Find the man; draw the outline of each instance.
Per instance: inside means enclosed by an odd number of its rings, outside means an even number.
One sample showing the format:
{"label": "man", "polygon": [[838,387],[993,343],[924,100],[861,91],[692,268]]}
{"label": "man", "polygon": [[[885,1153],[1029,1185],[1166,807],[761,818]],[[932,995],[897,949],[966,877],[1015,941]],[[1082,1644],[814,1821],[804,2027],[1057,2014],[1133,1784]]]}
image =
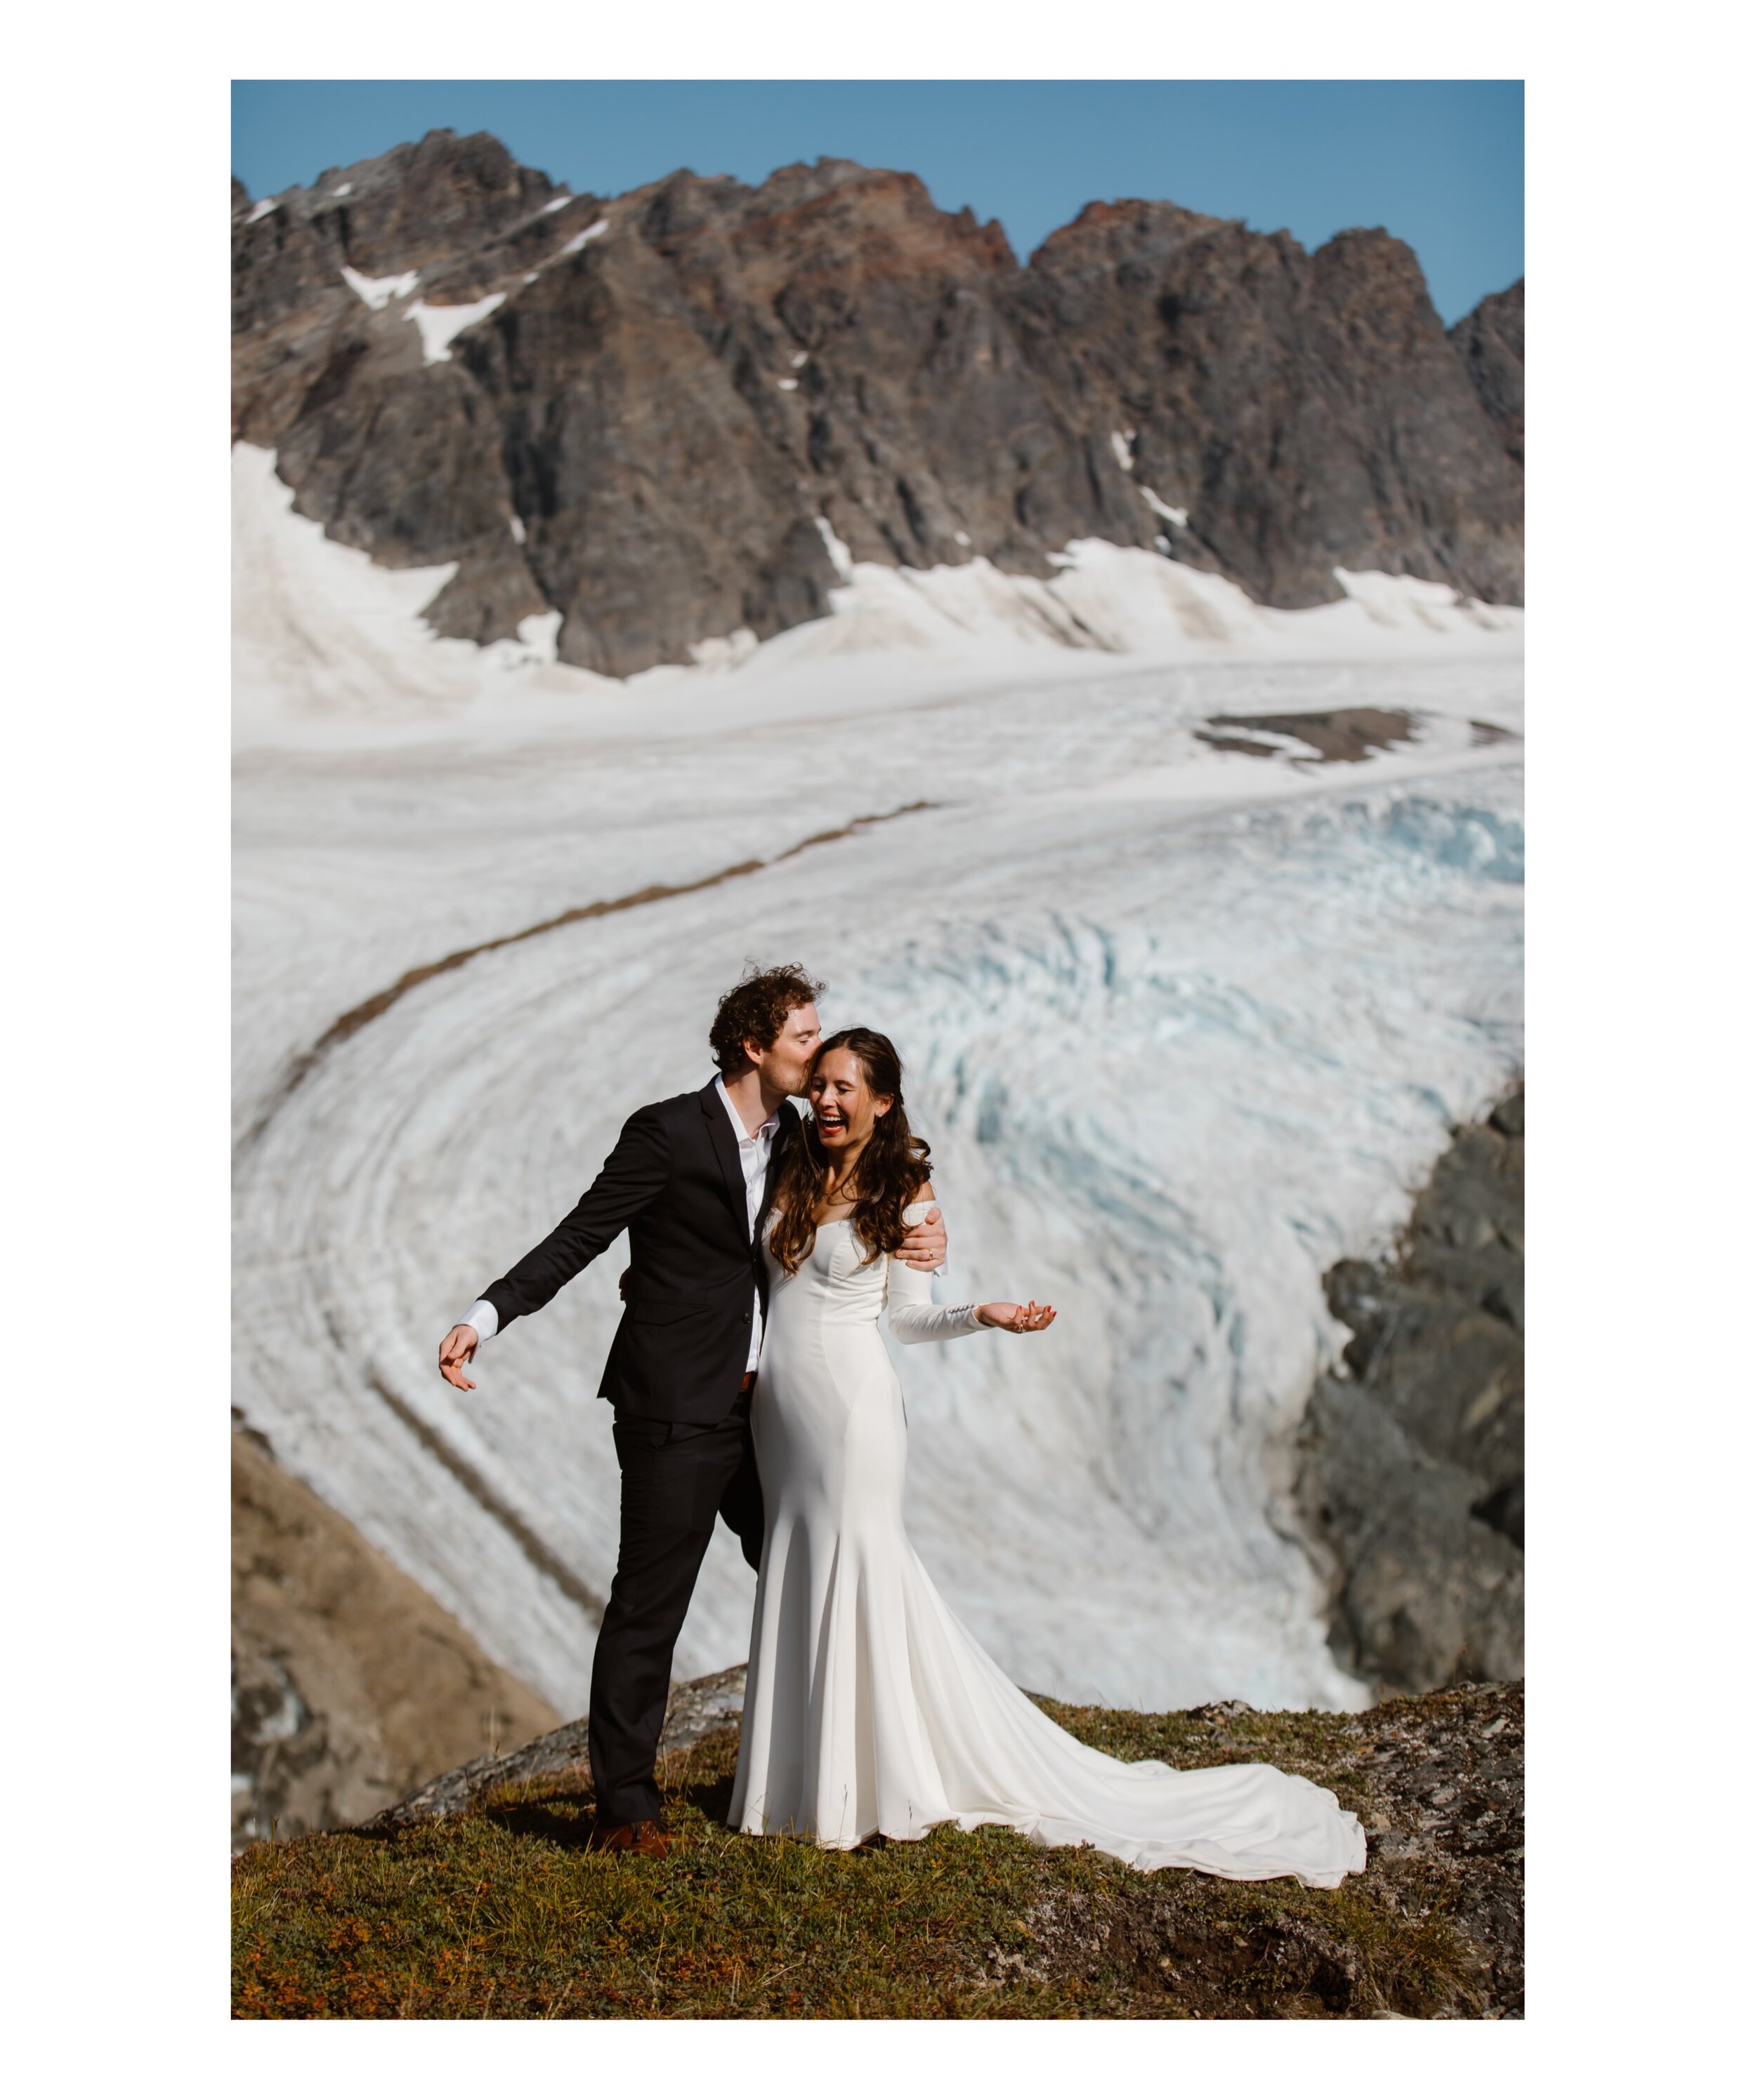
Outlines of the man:
{"label": "man", "polygon": [[[709,1035],[718,1076],[706,1088],[642,1108],[629,1118],[598,1178],[554,1231],[488,1290],[440,1345],[439,1370],[457,1388],[475,1389],[463,1371],[482,1342],[545,1304],[627,1228],[633,1259],[622,1283],[626,1305],[598,1389],[615,1407],[614,1438],[622,1476],[618,1564],[593,1658],[588,1739],[598,1806],[593,1844],[661,1858],[668,1849],[654,1769],[675,1645],[717,1515],[738,1534],[750,1565],[760,1564],[764,1515],[748,1423],[768,1289],[758,1234],[784,1149],[798,1140],[799,1117],[787,1097],[802,1092],[821,1032],[814,1002],[823,987],[795,964],[750,973],[721,1000]],[[902,1258],[921,1270],[942,1264],[946,1239],[936,1208],[903,1241]]]}

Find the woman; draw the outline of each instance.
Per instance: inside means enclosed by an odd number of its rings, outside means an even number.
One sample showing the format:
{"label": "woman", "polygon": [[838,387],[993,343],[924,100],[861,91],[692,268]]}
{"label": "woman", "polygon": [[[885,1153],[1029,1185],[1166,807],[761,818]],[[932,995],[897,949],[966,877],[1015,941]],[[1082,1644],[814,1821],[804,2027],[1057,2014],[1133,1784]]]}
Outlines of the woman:
{"label": "woman", "polygon": [[771,1293],[752,1425],[766,1515],[731,1823],[750,1834],[788,1833],[845,1849],[872,1835],[917,1839],[938,1823],[1007,1825],[1048,1844],[1089,1843],[1145,1870],[1176,1865],[1246,1881],[1291,1873],[1309,1886],[1331,1886],[1365,1864],[1364,1833],[1329,1791],[1263,1763],[1180,1771],[1155,1761],[1126,1764],[1080,1744],[1051,1722],[986,1655],[946,1608],[906,1538],[902,1515],[907,1434],[899,1384],[877,1329],[880,1315],[903,1343],[950,1339],[991,1327],[1013,1335],[1039,1332],[1055,1319],[1053,1307],[1000,1302],[934,1308],[929,1278],[892,1257],[907,1226],[933,1199],[926,1145],[908,1128],[898,1055],[885,1035],[858,1027],[822,1043],[807,1087],[814,1115],[778,1180],[764,1241]]}

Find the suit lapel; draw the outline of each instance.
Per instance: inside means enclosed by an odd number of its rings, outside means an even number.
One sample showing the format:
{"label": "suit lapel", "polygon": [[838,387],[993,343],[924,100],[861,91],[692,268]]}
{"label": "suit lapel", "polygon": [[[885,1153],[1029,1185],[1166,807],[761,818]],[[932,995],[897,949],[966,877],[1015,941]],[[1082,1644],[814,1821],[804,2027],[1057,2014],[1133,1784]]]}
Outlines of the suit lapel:
{"label": "suit lapel", "polygon": [[719,1162],[735,1215],[742,1232],[748,1238],[747,1193],[738,1145],[726,1105],[712,1083],[699,1096],[708,1124],[709,1140]]}

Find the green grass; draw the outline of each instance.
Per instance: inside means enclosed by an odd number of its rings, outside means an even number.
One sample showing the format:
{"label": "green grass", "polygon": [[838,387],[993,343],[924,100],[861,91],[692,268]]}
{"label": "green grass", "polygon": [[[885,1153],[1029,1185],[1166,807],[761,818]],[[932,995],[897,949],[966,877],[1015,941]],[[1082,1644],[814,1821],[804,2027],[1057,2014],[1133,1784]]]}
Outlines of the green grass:
{"label": "green grass", "polygon": [[[733,1834],[724,1827],[737,1740],[727,1731],[660,1767],[674,1850],[664,1862],[586,1852],[592,1804],[583,1775],[505,1789],[466,1815],[381,1840],[341,1832],[254,1846],[235,1862],[234,2012],[245,2018],[941,2017],[1348,2017],[1388,2008],[1417,2015],[1480,2010],[1477,1968],[1450,1923],[1455,1876],[1384,1864],[1332,1891],[1301,1890],[1291,1881],[1239,1885],[1173,1870],[1145,1877],[1090,1850],[1043,1850],[1006,1832],[942,1830],[916,1845],[876,1842],[849,1854]],[[1368,1819],[1378,1813],[1365,1716],[1242,1714],[1217,1727],[1197,1718],[1065,1709],[1044,1703],[1063,1726],[1113,1754],[1193,1765],[1264,1756],[1326,1783]]]}

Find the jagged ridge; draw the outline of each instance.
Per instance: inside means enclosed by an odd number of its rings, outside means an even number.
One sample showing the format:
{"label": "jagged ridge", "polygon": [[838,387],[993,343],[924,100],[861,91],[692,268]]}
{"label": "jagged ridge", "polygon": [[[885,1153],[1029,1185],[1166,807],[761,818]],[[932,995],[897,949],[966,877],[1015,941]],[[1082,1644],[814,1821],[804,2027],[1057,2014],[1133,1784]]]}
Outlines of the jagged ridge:
{"label": "jagged ridge", "polygon": [[438,133],[256,205],[233,181],[235,436],[274,448],[302,512],[388,565],[458,564],[427,615],[441,633],[488,642],[555,608],[563,661],[624,676],[743,627],[761,638],[823,613],[847,558],[917,567],[986,558],[1004,571],[1043,576],[1070,539],[1096,536],[1225,574],[1264,602],[1295,607],[1335,598],[1335,567],[1418,575],[1493,602],[1522,600],[1522,286],[1495,296],[1446,337],[1411,250],[1380,230],[1344,232],[1309,255],[1292,239],[1150,201],[1090,205],[1019,267],[998,224],[938,210],[916,177],[832,159],[781,169],[757,188],[682,171],[620,197],[570,196],[487,135]]}

